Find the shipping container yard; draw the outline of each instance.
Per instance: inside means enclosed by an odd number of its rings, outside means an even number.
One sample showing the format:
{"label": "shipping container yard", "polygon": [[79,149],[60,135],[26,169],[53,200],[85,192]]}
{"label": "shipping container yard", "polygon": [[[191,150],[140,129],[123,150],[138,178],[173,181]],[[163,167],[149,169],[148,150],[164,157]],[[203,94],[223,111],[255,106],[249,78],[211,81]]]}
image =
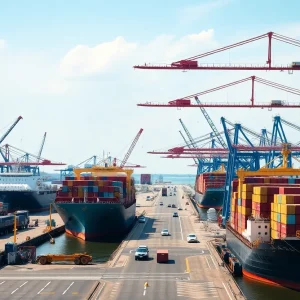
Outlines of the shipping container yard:
{"label": "shipping container yard", "polygon": [[[291,33],[292,37],[270,32],[234,41],[235,37],[246,36],[238,22],[225,34],[214,34],[214,29],[186,35],[181,38],[165,35],[156,37],[148,46],[143,42],[128,42],[133,34],[93,46],[82,44],[62,25],[57,32],[52,21],[55,34],[62,30],[68,37],[62,47],[67,47],[70,41],[76,46],[68,51],[55,70],[55,80],[46,85],[35,83],[34,97],[40,85],[57,97],[55,105],[48,106],[43,116],[53,130],[48,153],[67,159],[62,162],[43,157],[47,133],[43,134],[37,154],[6,143],[9,135],[24,122],[21,115],[8,124],[1,123],[0,154],[0,299],[87,299],[91,300],[176,299],[265,300],[300,299],[300,122],[293,122],[290,113],[300,108],[300,91],[290,78],[299,76],[300,66],[299,58],[300,32],[287,26],[273,26]],[[171,28],[185,32],[189,22],[214,23],[213,8],[223,9],[233,1],[213,1],[175,9],[182,18],[175,21]],[[255,41],[263,41],[268,58],[262,63],[232,63],[230,54],[245,45],[251,48],[247,56],[261,59],[251,47]],[[72,118],[81,117],[68,126],[52,127],[53,117],[50,112],[55,107],[58,124],[60,112]],[[291,55],[273,54],[274,42],[298,48]],[[153,61],[165,63],[135,63],[133,76],[121,73],[135,60],[150,59],[153,54]],[[136,31],[152,18],[144,17],[150,7],[143,7],[143,23],[135,23],[137,16],[133,14],[131,22]],[[112,20],[111,14],[102,18],[99,13],[95,18],[103,20],[103,24],[94,27],[108,34],[111,26],[103,26],[106,18]],[[208,63],[202,59],[222,55],[230,63]],[[147,171],[138,171],[146,166],[129,162],[131,158],[143,160],[149,158]],[[190,90],[196,81],[190,72],[200,74],[201,90]],[[227,92],[227,99],[220,102],[212,100],[216,91]],[[246,19],[241,11],[248,11],[241,6],[229,15]],[[278,73],[275,81],[256,76],[260,70],[268,76]],[[6,41],[0,36],[0,60],[6,49]],[[250,96],[250,101],[236,101],[246,89]],[[187,113],[188,108],[200,111],[201,119],[195,121],[193,113]],[[122,90],[130,110],[126,110],[124,102],[116,102]],[[123,23],[124,11],[120,3],[121,16],[115,11],[114,19]],[[133,106],[131,100],[140,108],[137,123],[134,118]],[[87,87],[81,77],[98,78]],[[73,98],[59,102],[60,96],[71,92]],[[21,142],[29,130],[27,124],[18,138]],[[176,167],[176,174],[169,174],[163,166]],[[185,174],[178,163],[187,164],[191,171]],[[176,114],[162,114],[161,110],[176,109]],[[172,97],[164,102],[151,102],[155,98]],[[101,95],[101,109],[92,98]],[[176,123],[180,129],[178,137],[172,136]],[[238,78],[226,74],[248,73],[253,73]],[[103,83],[109,87],[109,95],[102,93]],[[91,155],[90,151],[102,152],[102,148],[109,147],[100,155]],[[114,74],[112,82],[105,74],[108,70]],[[285,64],[275,64],[279,59],[289,58]],[[78,163],[77,158],[86,155],[91,157]],[[82,20],[82,26],[96,21],[91,17],[88,22]],[[132,131],[139,128],[133,139],[129,141]],[[164,50],[159,51],[161,40],[166,44]],[[75,100],[80,94],[80,112]],[[158,111],[157,116],[146,112],[152,109]],[[157,11],[162,12],[158,4],[151,4]],[[155,37],[156,26],[150,27],[151,33]],[[89,93],[89,103],[81,98]],[[115,102],[119,110],[110,107],[111,102]],[[272,90],[269,95],[263,90],[267,87]],[[136,127],[139,121],[147,129]],[[239,87],[245,83],[249,85],[248,89]],[[221,76],[205,75],[218,72]],[[145,151],[145,147],[160,150]],[[102,87],[93,91],[94,84]],[[199,47],[201,54],[193,53]],[[155,20],[157,27],[164,26]],[[243,121],[231,121],[233,117]],[[124,156],[120,160],[116,152]],[[285,84],[279,80],[287,78]],[[260,93],[264,100],[259,102]],[[137,103],[143,97],[145,102]]]}

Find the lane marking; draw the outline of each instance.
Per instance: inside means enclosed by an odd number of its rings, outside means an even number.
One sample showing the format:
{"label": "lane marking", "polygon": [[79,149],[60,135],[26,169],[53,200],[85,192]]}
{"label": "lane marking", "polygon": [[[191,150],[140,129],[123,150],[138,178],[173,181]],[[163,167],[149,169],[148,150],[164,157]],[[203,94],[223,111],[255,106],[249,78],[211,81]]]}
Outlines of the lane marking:
{"label": "lane marking", "polygon": [[146,291],[147,287],[145,285],[143,295],[144,297],[146,295]]}
{"label": "lane marking", "polygon": [[224,282],[222,280],[222,283],[228,296],[230,300],[232,300],[232,299],[228,291]]}
{"label": "lane marking", "polygon": [[216,263],[212,256],[213,255],[210,255],[211,259],[212,260],[215,267],[218,268],[217,264]]}
{"label": "lane marking", "polygon": [[62,294],[63,295],[67,292],[74,283],[73,281],[69,286]]}
{"label": "lane marking", "polygon": [[179,217],[179,221],[181,233],[182,240],[185,240],[183,238],[183,234],[181,222],[181,217]]}
{"label": "lane marking", "polygon": [[4,281],[0,283],[1,286],[2,284],[6,282]]}
{"label": "lane marking", "polygon": [[47,283],[37,294],[40,294],[51,282],[51,281]]}
{"label": "lane marking", "polygon": [[188,258],[185,259],[186,263],[186,273],[190,273],[190,268]]}
{"label": "lane marking", "polygon": [[104,282],[101,288],[98,293],[95,297],[95,300],[96,300],[99,299],[97,300],[101,299],[97,297],[101,296],[100,295],[106,284],[106,282]]}
{"label": "lane marking", "polygon": [[205,256],[206,261],[208,265],[209,269],[211,269],[211,267],[207,258],[207,256]]}
{"label": "lane marking", "polygon": [[22,287],[29,282],[27,281],[24,283],[12,292],[11,294],[14,294],[18,289]]}

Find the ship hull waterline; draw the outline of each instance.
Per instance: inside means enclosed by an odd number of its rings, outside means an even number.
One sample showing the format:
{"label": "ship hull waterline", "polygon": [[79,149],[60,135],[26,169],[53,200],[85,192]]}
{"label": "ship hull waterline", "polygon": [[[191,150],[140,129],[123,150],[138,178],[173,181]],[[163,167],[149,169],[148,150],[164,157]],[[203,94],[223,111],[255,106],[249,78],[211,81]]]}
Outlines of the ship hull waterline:
{"label": "ship hull waterline", "polygon": [[291,240],[287,241],[281,240],[274,240],[273,244],[261,244],[256,248],[251,248],[238,238],[238,233],[234,233],[233,229],[229,230],[227,226],[226,237],[227,246],[239,260],[242,265],[243,271],[243,275],[254,280],[267,284],[286,287],[295,290],[300,291],[300,278],[299,274],[300,266],[300,240]]}
{"label": "ship hull waterline", "polygon": [[136,219],[135,214],[135,202],[130,207],[126,208],[122,204],[118,203],[63,203],[55,202],[54,206],[65,224],[66,233],[83,240],[89,241],[96,240],[119,241],[130,229]]}

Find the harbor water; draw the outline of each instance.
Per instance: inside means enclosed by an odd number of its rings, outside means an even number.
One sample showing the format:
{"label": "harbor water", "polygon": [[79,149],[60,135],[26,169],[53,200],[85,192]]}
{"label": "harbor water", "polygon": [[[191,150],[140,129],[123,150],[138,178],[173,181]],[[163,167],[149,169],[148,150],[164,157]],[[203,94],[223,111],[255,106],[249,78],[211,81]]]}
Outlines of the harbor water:
{"label": "harbor water", "polygon": [[90,242],[84,241],[80,239],[75,238],[66,234],[64,234],[54,239],[56,244],[50,244],[50,242],[45,243],[37,247],[37,255],[48,254],[66,254],[83,253],[85,252],[93,257],[93,262],[99,263],[103,263],[107,261],[112,253],[116,250],[119,245],[119,243]]}

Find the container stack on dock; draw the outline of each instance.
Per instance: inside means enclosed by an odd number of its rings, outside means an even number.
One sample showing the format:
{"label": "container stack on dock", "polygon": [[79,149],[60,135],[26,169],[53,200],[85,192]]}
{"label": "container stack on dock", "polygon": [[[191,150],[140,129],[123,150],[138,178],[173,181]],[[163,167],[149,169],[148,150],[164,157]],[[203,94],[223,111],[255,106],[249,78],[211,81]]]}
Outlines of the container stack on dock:
{"label": "container stack on dock", "polygon": [[197,185],[197,189],[196,189],[199,193],[204,194],[207,189],[210,188],[220,188],[224,187],[226,178],[226,173],[221,173],[213,172],[211,173],[206,173],[200,174],[197,181],[196,180]]}

